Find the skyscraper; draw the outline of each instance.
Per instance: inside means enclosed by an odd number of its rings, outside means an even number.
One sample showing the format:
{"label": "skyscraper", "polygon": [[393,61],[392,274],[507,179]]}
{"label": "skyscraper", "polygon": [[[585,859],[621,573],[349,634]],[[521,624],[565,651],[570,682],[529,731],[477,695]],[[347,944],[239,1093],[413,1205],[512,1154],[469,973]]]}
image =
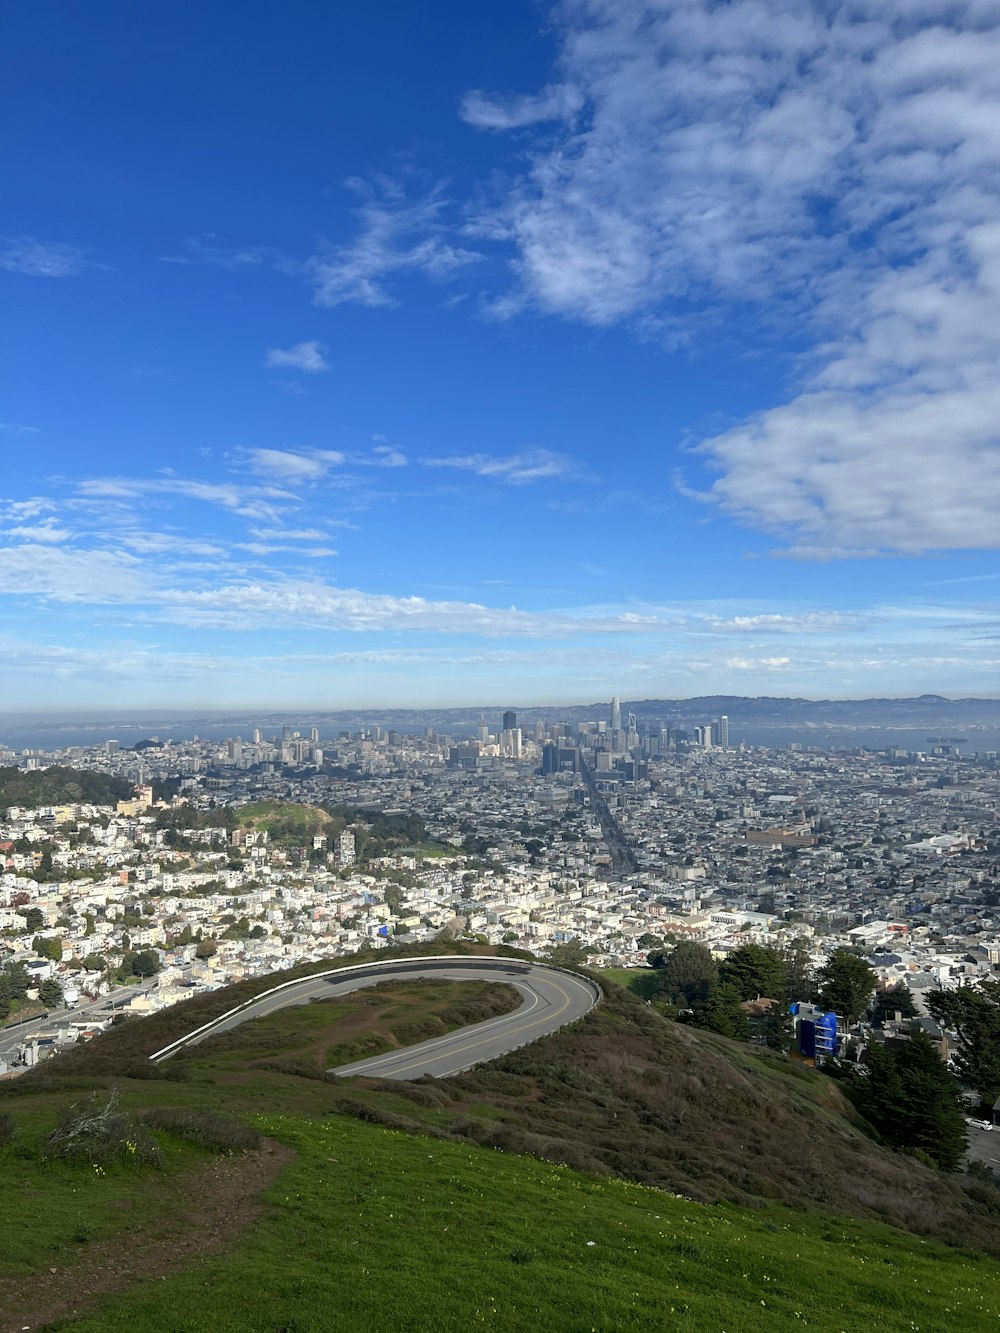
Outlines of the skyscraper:
{"label": "skyscraper", "polygon": [[503,712],[502,725],[502,730],[507,731],[514,731],[517,727],[517,718],[515,710],[507,710]]}
{"label": "skyscraper", "polygon": [[729,749],[729,720],[727,715],[721,715],[720,720],[720,744],[723,749]]}
{"label": "skyscraper", "polygon": [[613,696],[611,703],[611,727],[613,731],[621,731],[621,708],[620,701],[618,696]]}

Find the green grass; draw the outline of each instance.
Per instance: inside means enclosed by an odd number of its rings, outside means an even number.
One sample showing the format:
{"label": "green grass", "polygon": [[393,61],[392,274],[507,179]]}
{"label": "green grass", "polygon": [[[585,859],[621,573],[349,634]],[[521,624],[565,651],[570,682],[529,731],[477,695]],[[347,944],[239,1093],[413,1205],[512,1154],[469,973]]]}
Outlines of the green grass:
{"label": "green grass", "polygon": [[511,987],[479,980],[441,981],[417,978],[410,981],[387,982],[330,1000],[320,1000],[279,1010],[209,1038],[182,1057],[199,1070],[232,1071],[266,1060],[305,1061],[319,1072],[444,1034],[468,1023],[516,1009],[522,1001],[519,993]]}
{"label": "green grass", "polygon": [[269,799],[254,802],[238,808],[236,812],[239,823],[243,828],[251,826],[270,830],[274,824],[284,829],[295,829],[303,834],[312,834],[320,831],[331,822],[331,817],[324,811],[302,804]]}
{"label": "green grass", "polygon": [[608,978],[627,991],[644,1000],[653,998],[655,991],[656,972],[650,968],[634,969],[620,968],[595,969],[595,976]]}
{"label": "green grass", "polygon": [[185,1190],[177,1188],[178,1181],[210,1160],[209,1152],[154,1134],[160,1144],[170,1143],[160,1171],[119,1165],[96,1169],[46,1158],[40,1154],[41,1143],[55,1125],[59,1109],[80,1096],[64,1094],[60,1097],[38,1098],[16,1110],[17,1136],[13,1146],[0,1150],[0,1175],[4,1201],[0,1213],[0,1275],[16,1276],[47,1271],[49,1265],[63,1266],[82,1256],[86,1242],[139,1230],[151,1225],[170,1227],[180,1221],[187,1210]]}
{"label": "green grass", "polygon": [[501,1330],[596,1330],[606,1333],[682,1328],[745,1333],[800,1327],[840,1331],[995,1330],[1000,1311],[1000,1262],[913,1238],[876,1224],[861,1224],[771,1207],[752,1212],[699,1205],[625,1182],[600,1180],[560,1167],[477,1148],[422,1139],[338,1118],[315,1123],[295,1117],[258,1116],[259,1128],[293,1145],[299,1155],[270,1192],[267,1214],[233,1251],[111,1299],[90,1316],[57,1325],[74,1331],[168,1333],[327,1333],[406,1329],[410,1333],[460,1333],[483,1326]]}

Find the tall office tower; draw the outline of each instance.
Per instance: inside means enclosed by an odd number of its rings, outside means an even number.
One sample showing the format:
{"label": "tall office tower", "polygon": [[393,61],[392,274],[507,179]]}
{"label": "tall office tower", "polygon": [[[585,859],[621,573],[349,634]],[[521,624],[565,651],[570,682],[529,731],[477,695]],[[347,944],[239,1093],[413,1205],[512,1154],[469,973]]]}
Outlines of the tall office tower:
{"label": "tall office tower", "polygon": [[310,730],[310,739],[315,745],[319,740],[319,729],[316,727],[312,727]]}
{"label": "tall office tower", "polygon": [[286,742],[291,738],[292,732],[291,726],[287,724],[283,724],[281,731],[281,736],[282,742]]}
{"label": "tall office tower", "polygon": [[258,746],[261,742],[261,732],[259,728],[255,728],[253,732],[253,743]]}
{"label": "tall office tower", "polygon": [[485,714],[481,712],[479,721],[478,736],[480,743],[489,743],[490,739],[490,735],[489,728],[486,722]]}
{"label": "tall office tower", "polygon": [[621,708],[619,699],[616,695],[611,702],[611,727],[613,731],[621,731]]}
{"label": "tall office tower", "polygon": [[544,724],[541,720],[537,720],[534,729],[534,738],[536,742],[543,740],[545,735],[545,728]]}
{"label": "tall office tower", "polygon": [[522,757],[522,734],[521,729],[515,726],[510,729],[511,739],[512,758],[519,759]]}
{"label": "tall office tower", "polygon": [[503,714],[502,723],[502,730],[507,731],[514,731],[517,727],[517,719],[515,710],[505,710]]}
{"label": "tall office tower", "polygon": [[720,720],[720,744],[723,749],[729,749],[729,720],[727,715],[721,715]]}

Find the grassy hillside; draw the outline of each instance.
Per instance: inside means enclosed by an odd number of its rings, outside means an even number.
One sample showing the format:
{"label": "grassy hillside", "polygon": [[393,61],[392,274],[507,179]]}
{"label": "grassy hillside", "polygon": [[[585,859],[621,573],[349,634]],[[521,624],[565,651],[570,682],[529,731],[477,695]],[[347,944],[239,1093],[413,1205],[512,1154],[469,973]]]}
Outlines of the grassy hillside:
{"label": "grassy hillside", "polygon": [[[995,1329],[1000,1312],[1000,1260],[981,1252],[994,1247],[1000,1190],[962,1177],[949,1178],[870,1142],[831,1082],[770,1055],[674,1025],[612,986],[600,1010],[560,1033],[457,1079],[406,1084],[323,1076],[329,1049],[363,1031],[380,1036],[445,1013],[456,1000],[409,982],[355,1006],[324,1002],[266,1017],[132,1079],[139,1055],[234,1002],[233,994],[208,996],[149,1020],[135,1020],[0,1089],[0,1141],[5,1111],[14,1118],[15,1140],[0,1150],[0,1312],[0,1330],[61,1320],[51,1326],[86,1330],[305,1331],[388,1329],[465,1333],[469,1328],[597,1330],[814,1328],[824,1330]],[[128,1135],[149,1135],[161,1157],[157,1167],[141,1167],[128,1152],[101,1167],[50,1160],[41,1149],[68,1104],[114,1085],[133,1120]],[[225,1122],[203,1141],[187,1133],[188,1113],[207,1110],[259,1128],[265,1146],[231,1156]],[[144,1129],[140,1117],[152,1108],[159,1117]]]}
{"label": "grassy hillside", "polygon": [[[77,1330],[212,1333],[368,1331],[402,1328],[418,1333],[460,1333],[484,1325],[500,1330],[599,1330],[610,1333],[681,1327],[755,1333],[762,1327],[831,1330],[987,1330],[1000,1318],[1000,1262],[905,1236],[885,1227],[767,1207],[754,1211],[694,1204],[650,1189],[471,1146],[435,1143],[335,1116],[321,1120],[264,1113],[249,1116],[260,1129],[294,1149],[295,1157],[267,1193],[263,1212],[224,1254],[191,1259],[177,1271],[163,1245],[162,1273],[134,1267],[128,1244],[118,1254],[125,1290],[88,1296],[88,1238],[70,1240],[73,1263],[58,1282],[66,1254],[56,1245],[44,1256],[57,1267],[52,1282],[0,1281],[0,1306],[20,1316],[44,1295],[47,1318],[66,1317],[57,1327]],[[193,1206],[182,1190],[190,1176],[179,1173],[146,1184],[165,1212],[155,1219],[147,1202],[121,1217],[121,1231],[176,1235],[178,1210]],[[81,1180],[80,1190],[92,1206],[98,1194],[122,1196],[132,1183],[107,1177]]]}

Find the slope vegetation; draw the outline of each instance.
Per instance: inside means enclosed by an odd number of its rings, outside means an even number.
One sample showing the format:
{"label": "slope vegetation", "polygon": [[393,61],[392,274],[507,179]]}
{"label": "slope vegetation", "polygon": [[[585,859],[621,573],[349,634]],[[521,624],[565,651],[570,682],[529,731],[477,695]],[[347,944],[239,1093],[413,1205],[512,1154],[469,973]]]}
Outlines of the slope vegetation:
{"label": "slope vegetation", "polygon": [[[602,1330],[812,1328],[827,1330],[993,1329],[1000,1314],[1000,1262],[993,1255],[1000,1191],[964,1176],[947,1177],[874,1143],[831,1081],[763,1052],[675,1025],[610,984],[601,1008],[567,1029],[459,1078],[409,1084],[337,1079],[321,1071],[328,1049],[358,1035],[358,1014],[323,1002],[250,1023],[159,1067],[143,1057],[259,986],[252,981],[148,1019],[132,1019],[0,1089],[0,1144],[7,1112],[15,1137],[0,1153],[5,1205],[0,1218],[0,1310],[18,1311],[16,1327],[61,1317],[78,1329],[219,1330],[464,1330],[484,1324],[500,1329]],[[100,1165],[51,1159],[44,1145],[69,1106],[114,1087],[133,1126]],[[207,1227],[199,1194],[220,1152],[237,1177],[244,1168],[256,1184],[243,1190],[245,1224],[184,1247],[184,1264],[168,1259],[178,1236]],[[295,1155],[265,1193],[259,1151],[243,1147],[233,1119]],[[380,996],[383,1011],[367,1033],[397,1032],[406,1004],[431,1017],[425,993]],[[102,1272],[116,1237],[128,1236],[145,1258],[110,1281]],[[34,1313],[23,1298],[33,1275],[50,1296]],[[153,1146],[156,1165],[140,1165],[129,1142]]]}

